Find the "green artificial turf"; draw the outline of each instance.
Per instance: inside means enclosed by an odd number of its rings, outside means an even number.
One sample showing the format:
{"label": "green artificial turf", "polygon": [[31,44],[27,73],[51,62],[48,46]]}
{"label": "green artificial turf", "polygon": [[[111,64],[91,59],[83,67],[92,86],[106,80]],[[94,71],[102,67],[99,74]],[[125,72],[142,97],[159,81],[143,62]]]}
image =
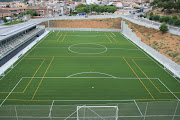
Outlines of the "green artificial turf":
{"label": "green artificial turf", "polygon": [[[42,39],[40,43],[11,70],[0,80],[0,103],[8,96],[3,105],[51,105],[53,100],[61,100],[54,103],[56,105],[61,104],[98,103],[117,103],[121,100],[151,101],[158,100],[158,101],[165,100],[177,100],[175,96],[180,97],[180,91],[179,82],[164,70],[162,66],[154,62],[155,61],[145,54],[136,46],[128,40],[123,37],[120,33],[114,32],[78,32],[68,31],[66,32],[58,31],[52,32],[44,39]],[[82,100],[100,100],[101,101],[85,101]],[[170,93],[174,91],[174,95]],[[81,102],[74,100],[81,100]],[[15,90],[11,90],[15,87]]]}

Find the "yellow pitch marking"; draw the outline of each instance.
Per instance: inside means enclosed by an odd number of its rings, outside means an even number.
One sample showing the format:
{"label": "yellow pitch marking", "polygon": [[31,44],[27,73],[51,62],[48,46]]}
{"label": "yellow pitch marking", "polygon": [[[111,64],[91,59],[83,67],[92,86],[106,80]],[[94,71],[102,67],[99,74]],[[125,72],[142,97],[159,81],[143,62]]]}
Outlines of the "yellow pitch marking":
{"label": "yellow pitch marking", "polygon": [[[160,93],[172,93],[170,92],[161,92],[157,86],[152,82],[142,69],[138,66],[136,62],[132,59],[132,60],[140,70],[146,77],[147,79],[148,77],[148,79],[153,85]],[[180,93],[180,92],[171,92],[174,93]]]}
{"label": "yellow pitch marking", "polygon": [[153,99],[154,101],[155,99],[148,89],[142,81],[138,76],[130,65],[126,60],[124,57],[123,58],[127,64],[131,69],[133,72],[137,77],[142,84],[151,96]]}
{"label": "yellow pitch marking", "polygon": [[109,37],[108,37],[106,33],[104,33],[109,40],[111,44],[112,42]]}
{"label": "yellow pitch marking", "polygon": [[[29,83],[27,84],[26,88],[23,90],[23,92],[12,92],[12,93],[24,93],[27,88],[33,79],[34,77],[39,70],[42,65],[44,63],[45,60],[45,57],[40,65],[34,74]],[[39,58],[24,58],[24,59],[39,59]],[[0,92],[0,93],[10,93],[10,92]],[[40,59],[41,59],[41,58]]]}
{"label": "yellow pitch marking", "polygon": [[37,91],[39,88],[47,72],[51,64],[54,59],[54,56],[51,60],[51,61],[46,70],[38,86],[35,92],[34,91],[34,95],[33,95],[31,100],[33,100],[34,96],[36,95]]}
{"label": "yellow pitch marking", "polygon": [[63,42],[68,32],[67,31],[64,37],[61,42]]}
{"label": "yellow pitch marking", "polygon": [[24,93],[31,82],[35,76],[37,72],[38,72],[45,60],[44,58],[42,62],[36,71],[31,79],[27,85],[23,92]]}
{"label": "yellow pitch marking", "polygon": [[63,33],[61,33],[61,34],[57,40],[58,41],[61,37]]}
{"label": "yellow pitch marking", "polygon": [[113,38],[115,42],[117,42],[115,38],[109,33],[109,35]]}

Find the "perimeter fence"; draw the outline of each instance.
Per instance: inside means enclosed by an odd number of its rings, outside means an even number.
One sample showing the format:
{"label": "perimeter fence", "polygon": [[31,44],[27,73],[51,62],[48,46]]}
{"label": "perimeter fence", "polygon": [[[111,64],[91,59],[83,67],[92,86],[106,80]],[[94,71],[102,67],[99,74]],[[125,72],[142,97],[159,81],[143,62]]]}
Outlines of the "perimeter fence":
{"label": "perimeter fence", "polygon": [[105,32],[119,32],[122,30],[120,29],[110,29],[96,28],[55,28],[51,27],[47,30],[51,30],[64,31],[95,31],[99,32],[97,31],[102,32],[102,31]]}
{"label": "perimeter fence", "polygon": [[[151,102],[132,102],[114,103],[102,104],[70,105],[19,105],[4,105],[0,107],[0,119],[5,120],[180,120],[180,101],[155,101]],[[86,107],[79,107],[81,106],[88,106]],[[118,108],[116,109],[118,110],[114,109],[113,108]],[[87,107],[90,106],[92,107]],[[81,108],[83,109],[78,109]]]}

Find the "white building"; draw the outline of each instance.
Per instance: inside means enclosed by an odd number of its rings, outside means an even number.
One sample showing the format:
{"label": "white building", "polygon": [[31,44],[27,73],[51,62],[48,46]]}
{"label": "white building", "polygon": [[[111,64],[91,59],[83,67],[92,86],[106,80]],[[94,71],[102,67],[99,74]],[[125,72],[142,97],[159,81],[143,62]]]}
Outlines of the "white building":
{"label": "white building", "polygon": [[98,4],[100,2],[97,0],[86,0],[86,3],[89,4]]}

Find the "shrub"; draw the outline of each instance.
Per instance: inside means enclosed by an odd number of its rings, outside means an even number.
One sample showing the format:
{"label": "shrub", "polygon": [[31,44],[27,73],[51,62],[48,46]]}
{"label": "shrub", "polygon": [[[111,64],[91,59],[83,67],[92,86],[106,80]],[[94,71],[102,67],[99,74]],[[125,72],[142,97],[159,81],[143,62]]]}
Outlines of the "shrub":
{"label": "shrub", "polygon": [[168,23],[171,18],[172,17],[166,16],[164,18],[164,22]]}
{"label": "shrub", "polygon": [[152,13],[151,11],[150,16],[153,16],[153,12]]}
{"label": "shrub", "polygon": [[177,15],[173,15],[172,19],[176,20],[177,18],[178,20],[178,16]]}
{"label": "shrub", "polygon": [[178,19],[174,21],[174,25],[176,26],[180,26],[180,19]]}
{"label": "shrub", "polygon": [[173,25],[175,21],[175,20],[171,18],[168,23],[171,25]]}
{"label": "shrub", "polygon": [[168,27],[165,22],[164,23],[163,22],[159,28],[161,32],[162,30],[162,33],[164,33],[168,31]]}
{"label": "shrub", "polygon": [[160,17],[160,15],[154,15],[152,19],[156,21],[159,21]]}
{"label": "shrub", "polygon": [[143,17],[143,14],[140,14],[140,17]]}
{"label": "shrub", "polygon": [[153,16],[151,16],[150,15],[149,20],[153,20]]}
{"label": "shrub", "polygon": [[161,16],[159,20],[161,23],[164,22],[164,16],[163,16],[162,17]]}
{"label": "shrub", "polygon": [[145,18],[148,16],[146,15],[142,16]]}
{"label": "shrub", "polygon": [[7,23],[8,21],[5,16],[3,19],[4,23]]}

